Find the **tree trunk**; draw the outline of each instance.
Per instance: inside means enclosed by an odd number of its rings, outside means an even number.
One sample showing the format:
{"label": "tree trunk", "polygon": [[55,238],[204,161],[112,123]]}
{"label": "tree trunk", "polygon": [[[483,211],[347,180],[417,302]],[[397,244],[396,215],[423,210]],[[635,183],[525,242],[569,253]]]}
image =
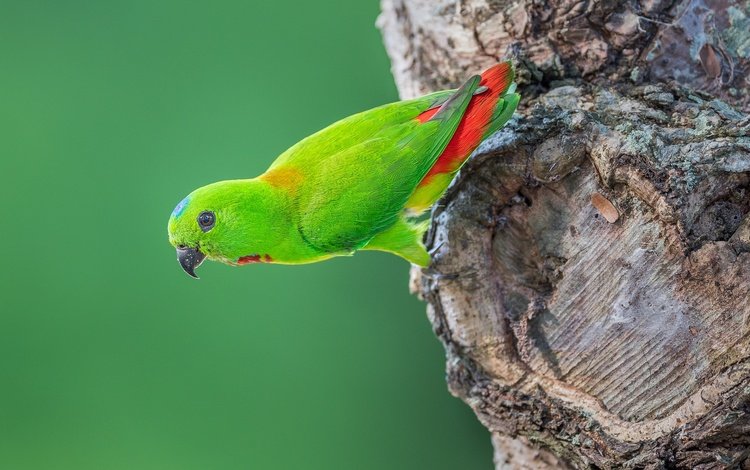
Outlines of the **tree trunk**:
{"label": "tree trunk", "polygon": [[434,256],[430,269],[413,271],[412,288],[428,301],[428,316],[446,349],[449,390],[468,404],[492,434],[497,468],[750,468],[750,116],[750,2],[711,0],[616,2],[505,0],[383,0],[379,22],[402,98],[455,85],[508,55],[516,60],[522,103],[516,118],[478,149],[432,214],[432,226],[426,241]]}

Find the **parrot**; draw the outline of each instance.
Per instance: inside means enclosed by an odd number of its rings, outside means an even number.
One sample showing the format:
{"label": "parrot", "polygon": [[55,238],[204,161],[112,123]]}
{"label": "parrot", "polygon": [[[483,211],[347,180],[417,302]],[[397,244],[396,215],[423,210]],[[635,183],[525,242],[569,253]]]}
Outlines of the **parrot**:
{"label": "parrot", "polygon": [[188,275],[198,279],[195,270],[206,259],[234,266],[259,263],[304,264],[352,254],[360,250],[374,250],[392,253],[418,266],[428,267],[432,259],[421,241],[429,223],[419,217],[442,196],[461,167],[481,142],[503,126],[512,116],[520,99],[514,80],[515,71],[511,61],[503,61],[468,79],[457,89],[439,91],[417,98],[386,104],[345,118],[303,139],[278,156],[264,173],[254,178],[219,181],[194,190],[178,203],[168,219],[168,240],[176,250],[178,263]]}

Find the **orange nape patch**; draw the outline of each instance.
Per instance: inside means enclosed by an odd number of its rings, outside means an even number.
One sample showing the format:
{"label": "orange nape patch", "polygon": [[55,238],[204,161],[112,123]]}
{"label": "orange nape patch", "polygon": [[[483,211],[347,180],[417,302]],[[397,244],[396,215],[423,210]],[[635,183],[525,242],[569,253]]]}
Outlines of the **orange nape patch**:
{"label": "orange nape patch", "polygon": [[242,265],[256,263],[269,263],[273,261],[272,257],[270,255],[266,254],[262,256],[262,258],[260,254],[254,254],[252,255],[248,255],[241,257],[237,260],[237,265]]}
{"label": "orange nape patch", "polygon": [[[435,174],[451,173],[457,170],[481,142],[487,128],[489,124],[500,96],[506,92],[512,81],[512,68],[507,62],[493,66],[482,74],[479,86],[484,86],[488,88],[485,92],[474,96],[471,100],[452,138],[424,179],[420,182],[420,186],[426,184]],[[416,119],[424,124],[438,112],[439,107],[422,112]]]}
{"label": "orange nape patch", "polygon": [[304,178],[301,172],[293,167],[281,167],[270,169],[259,177],[261,179],[276,187],[283,188],[292,191],[297,189]]}

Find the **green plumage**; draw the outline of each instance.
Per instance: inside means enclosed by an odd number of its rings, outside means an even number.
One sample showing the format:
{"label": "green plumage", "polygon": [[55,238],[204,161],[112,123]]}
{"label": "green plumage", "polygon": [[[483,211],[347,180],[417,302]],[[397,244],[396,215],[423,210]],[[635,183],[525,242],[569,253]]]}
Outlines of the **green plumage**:
{"label": "green plumage", "polygon": [[[339,255],[348,255],[359,249],[374,249],[392,252],[420,265],[429,264],[429,257],[420,243],[424,225],[416,225],[405,218],[405,207],[410,197],[451,140],[480,82],[480,76],[473,76],[459,90],[439,92],[416,99],[386,105],[348,117],[301,141],[279,156],[264,174],[252,179],[217,182],[194,191],[173,212],[168,225],[170,243],[181,249],[194,249],[208,258],[230,264],[243,264],[251,262],[308,263]],[[199,216],[210,211],[216,223],[208,230],[197,222]],[[416,119],[422,112],[440,105],[438,112],[424,123]]]}

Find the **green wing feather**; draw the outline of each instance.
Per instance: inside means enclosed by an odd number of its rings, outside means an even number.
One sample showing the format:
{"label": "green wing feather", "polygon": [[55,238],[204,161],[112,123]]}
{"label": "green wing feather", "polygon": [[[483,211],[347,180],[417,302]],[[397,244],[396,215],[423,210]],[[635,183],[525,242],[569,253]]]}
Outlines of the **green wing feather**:
{"label": "green wing feather", "polygon": [[405,123],[414,119],[425,110],[440,106],[454,94],[456,90],[446,90],[437,92],[411,100],[397,102],[384,105],[349,116],[307,137],[285,151],[272,163],[269,170],[288,165],[304,170],[305,173],[312,172],[329,157],[372,138],[377,133],[388,127]]}
{"label": "green wing feather", "polygon": [[[480,81],[480,76],[470,78],[458,91],[437,93],[417,100],[392,104],[350,117],[304,140],[281,156],[271,167],[292,166],[302,172],[304,179],[297,196],[299,232],[309,244],[324,252],[349,252],[362,247],[378,233],[395,223],[410,196],[450,141]],[[440,110],[427,122],[421,123],[414,118],[438,100],[443,103]]]}

